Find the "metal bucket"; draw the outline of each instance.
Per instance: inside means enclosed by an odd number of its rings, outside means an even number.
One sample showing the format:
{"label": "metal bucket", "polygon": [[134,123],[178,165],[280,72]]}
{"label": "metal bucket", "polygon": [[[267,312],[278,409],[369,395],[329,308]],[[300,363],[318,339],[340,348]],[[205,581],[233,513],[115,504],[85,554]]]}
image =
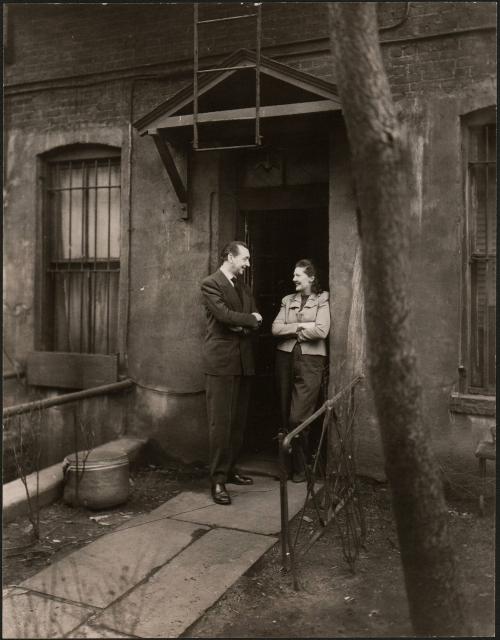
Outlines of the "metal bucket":
{"label": "metal bucket", "polygon": [[82,451],[67,456],[63,463],[64,483],[64,501],[71,506],[82,506],[92,509],[102,509],[112,507],[124,503],[129,497],[129,461],[126,454],[120,454],[114,455],[107,452],[91,451]]}

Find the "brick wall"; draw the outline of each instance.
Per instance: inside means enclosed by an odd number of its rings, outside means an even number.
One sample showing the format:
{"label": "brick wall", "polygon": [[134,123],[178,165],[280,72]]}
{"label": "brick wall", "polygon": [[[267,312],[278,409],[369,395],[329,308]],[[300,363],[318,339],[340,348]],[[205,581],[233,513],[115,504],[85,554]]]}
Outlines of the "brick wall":
{"label": "brick wall", "polygon": [[[136,82],[134,118],[148,111],[191,80],[189,69],[192,58],[192,5],[26,5],[10,5],[9,26],[9,43],[11,64],[6,65],[7,104],[6,109],[7,127],[49,129],[94,122],[113,123],[129,121],[130,80],[119,81],[120,77],[146,73],[163,74],[166,78],[146,83]],[[496,3],[442,3],[411,3],[408,19],[396,28],[381,32],[384,59],[395,98],[411,97],[428,92],[450,93],[496,74],[496,35],[494,31],[473,31],[441,37],[427,37],[432,34],[495,24]],[[325,3],[274,3],[263,7],[263,46],[272,47],[270,54],[285,63],[322,78],[335,81],[335,76],[328,44],[328,23]],[[226,55],[241,47],[254,47],[253,21],[244,20],[201,27],[201,53]],[[406,3],[380,3],[379,25],[394,25],[404,14]],[[239,5],[202,5],[200,18],[208,18],[242,12]],[[303,40],[300,53],[279,51],[276,47]],[[180,72],[168,79],[178,61],[184,62]],[[64,78],[67,86],[58,88],[57,82]],[[71,87],[82,83],[87,86]]]}
{"label": "brick wall", "polygon": [[[140,5],[51,5],[10,5],[9,47],[11,63],[6,66],[7,85],[170,63],[181,60],[190,61],[192,57],[192,5]],[[409,18],[401,26],[381,33],[382,39],[406,37],[480,26],[496,23],[496,4],[491,2],[411,3]],[[328,38],[327,4],[319,2],[305,3],[270,3],[263,8],[263,47],[270,47],[286,43]],[[253,48],[256,39],[253,20],[200,25],[201,55],[228,54],[241,47]],[[381,26],[394,24],[403,16],[405,3],[380,3],[379,22]],[[243,12],[239,4],[201,6],[201,19]],[[421,52],[431,55],[433,62],[442,59],[438,54],[432,58],[434,43]]]}
{"label": "brick wall", "polygon": [[110,125],[128,122],[128,101],[129,88],[120,82],[109,82],[104,92],[102,85],[90,87],[49,90],[11,96],[7,100],[5,112],[5,123],[7,129],[14,128],[27,130],[34,129],[39,133],[54,130],[63,130],[69,127],[74,128],[91,123],[100,123]]}
{"label": "brick wall", "polygon": [[[463,33],[439,38],[411,40],[399,43],[386,43],[382,48],[384,62],[389,78],[394,99],[409,98],[426,93],[452,93],[482,80],[496,77],[496,33],[492,31]],[[287,64],[307,73],[335,82],[335,75],[331,59],[328,53],[322,53],[311,56],[286,60]]]}
{"label": "brick wall", "polygon": [[[191,5],[69,5],[32,5],[11,5],[11,58],[13,62],[6,69],[7,82],[16,84],[55,78],[191,59],[193,50],[193,11]],[[281,42],[327,36],[326,9],[322,2],[265,6],[263,13],[263,47]],[[255,23],[252,19],[200,26],[201,54],[226,54],[243,47],[255,48]],[[200,18],[242,13],[238,4],[208,6],[202,7]]]}

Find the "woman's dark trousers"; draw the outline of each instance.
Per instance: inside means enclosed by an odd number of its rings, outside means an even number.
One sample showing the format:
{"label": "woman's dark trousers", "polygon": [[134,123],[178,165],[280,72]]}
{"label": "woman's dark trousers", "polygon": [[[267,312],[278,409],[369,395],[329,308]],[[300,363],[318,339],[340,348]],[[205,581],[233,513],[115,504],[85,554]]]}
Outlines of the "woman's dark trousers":
{"label": "woman's dark trousers", "polygon": [[[291,352],[276,350],[276,356],[275,373],[279,399],[281,420],[282,425],[287,433],[292,430],[311,415],[315,411],[321,386],[327,356],[303,355],[298,342]],[[307,429],[302,432],[302,439],[294,439],[292,446],[292,462],[293,472],[300,473],[304,471],[304,461],[309,457]]]}

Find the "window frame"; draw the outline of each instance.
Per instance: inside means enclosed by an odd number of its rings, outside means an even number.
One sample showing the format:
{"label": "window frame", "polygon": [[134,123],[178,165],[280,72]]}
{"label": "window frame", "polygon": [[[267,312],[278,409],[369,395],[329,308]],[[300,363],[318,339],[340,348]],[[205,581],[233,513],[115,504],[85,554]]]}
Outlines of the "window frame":
{"label": "window frame", "polygon": [[496,124],[496,106],[491,106],[470,113],[462,117],[462,175],[464,211],[462,229],[462,255],[461,318],[459,376],[459,393],[454,395],[452,401],[452,411],[470,413],[470,406],[477,400],[477,410],[480,414],[491,415],[491,408],[483,409],[488,404],[487,399],[495,396],[495,388],[472,386],[471,348],[473,324],[471,316],[472,310],[472,262],[471,233],[474,224],[470,204],[470,150],[471,128]]}
{"label": "window frame", "polygon": [[[49,150],[36,157],[36,210],[36,243],[34,285],[34,349],[38,366],[42,360],[46,363],[47,383],[42,386],[63,386],[51,383],[52,373],[56,368],[61,356],[66,354],[68,359],[78,356],[83,368],[92,372],[88,377],[88,383],[83,386],[69,384],[68,388],[84,388],[103,383],[96,372],[100,369],[106,378],[104,383],[112,382],[118,379],[118,371],[122,369],[125,361],[125,344],[126,330],[125,326],[128,304],[127,296],[128,288],[128,236],[127,232],[129,215],[128,208],[129,176],[124,163],[124,149],[114,144],[86,143],[72,143]],[[118,279],[118,289],[116,339],[116,353],[107,355],[95,353],[58,352],[51,350],[52,334],[51,319],[53,308],[47,276],[47,268],[50,261],[50,247],[48,229],[48,197],[47,182],[49,175],[51,162],[70,160],[79,161],[96,157],[96,153],[103,158],[114,157],[120,161],[120,258],[120,267]],[[28,383],[30,379],[28,370]]]}

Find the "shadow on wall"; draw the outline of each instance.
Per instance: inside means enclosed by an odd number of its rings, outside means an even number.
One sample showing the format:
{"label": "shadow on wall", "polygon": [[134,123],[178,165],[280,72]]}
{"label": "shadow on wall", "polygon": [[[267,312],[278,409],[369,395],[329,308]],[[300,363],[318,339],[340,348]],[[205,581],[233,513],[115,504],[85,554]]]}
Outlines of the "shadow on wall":
{"label": "shadow on wall", "polygon": [[130,395],[130,410],[128,416],[128,428],[127,435],[151,440],[157,449],[156,454],[160,459],[181,461],[186,464],[206,463],[208,458],[208,434],[205,397],[204,391],[191,394],[175,395],[147,389],[136,386]]}

